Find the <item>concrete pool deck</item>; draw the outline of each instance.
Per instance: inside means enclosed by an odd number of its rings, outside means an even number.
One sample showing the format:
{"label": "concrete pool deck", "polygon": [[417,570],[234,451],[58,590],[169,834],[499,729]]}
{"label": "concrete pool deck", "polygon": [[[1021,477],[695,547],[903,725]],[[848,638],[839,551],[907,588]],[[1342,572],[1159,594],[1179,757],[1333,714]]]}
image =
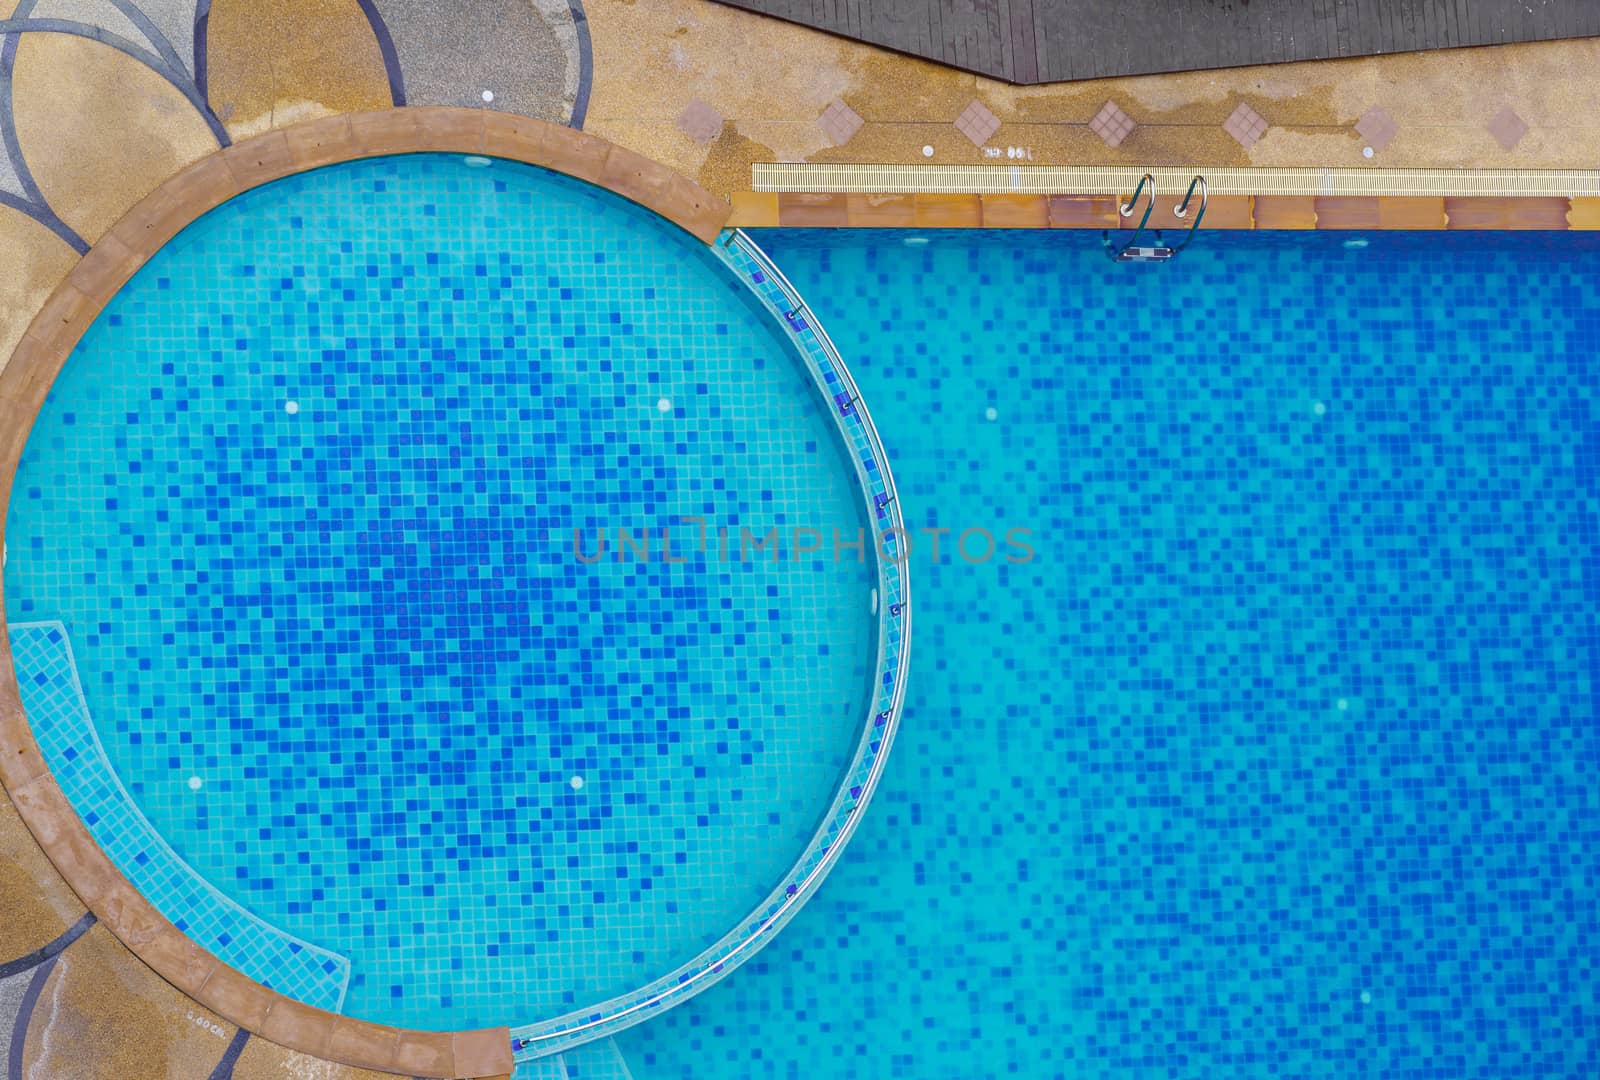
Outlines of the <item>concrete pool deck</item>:
{"label": "concrete pool deck", "polygon": [[[498,3],[440,30],[428,5],[379,1],[369,9],[351,0],[214,4],[186,48],[179,31],[129,49],[128,27],[101,28],[99,34],[22,24],[32,4],[0,0],[0,328],[0,364],[7,360],[41,307],[92,244],[170,177],[229,143],[310,119],[391,106],[399,88],[411,104],[481,103],[556,120],[582,119],[584,130],[666,165],[733,203],[736,224],[784,221],[777,193],[753,194],[751,165],[781,162],[996,165],[1492,169],[1588,169],[1600,144],[1600,41],[1570,41],[1018,88],[699,0],[606,1],[583,8],[538,4],[503,34]],[[37,846],[9,800],[0,795],[0,904],[10,914],[0,940],[0,1054],[41,1075],[128,1076],[376,1076],[289,1050],[240,1029],[166,983],[96,922],[77,930],[87,910]],[[1384,225],[1379,204],[1262,203],[1215,205],[1207,223]],[[954,224],[1051,224],[1052,203],[1024,203],[955,195],[938,218]],[[1521,205],[1544,226],[1600,227],[1600,203]],[[827,224],[892,224],[826,192],[790,203],[826,209]],[[195,5],[141,2],[156,30],[195,23]],[[1408,228],[1433,219],[1434,206],[1391,204]],[[1104,207],[1093,203],[1080,225],[1100,227]],[[1266,125],[1237,122],[1243,104]],[[1126,120],[1106,126],[1107,102]],[[880,203],[903,217],[904,201]]]}

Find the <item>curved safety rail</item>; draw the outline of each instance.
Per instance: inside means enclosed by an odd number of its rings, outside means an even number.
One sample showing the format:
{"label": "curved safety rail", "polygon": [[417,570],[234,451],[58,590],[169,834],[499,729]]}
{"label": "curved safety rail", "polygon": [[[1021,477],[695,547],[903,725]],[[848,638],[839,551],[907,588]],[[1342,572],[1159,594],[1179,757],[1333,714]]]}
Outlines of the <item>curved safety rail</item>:
{"label": "curved safety rail", "polygon": [[1152,174],[1148,173],[1143,174],[1133,194],[1127,203],[1123,204],[1119,207],[1119,213],[1123,218],[1131,217],[1135,211],[1141,194],[1148,185],[1150,194],[1146,209],[1136,233],[1142,231],[1147,225],[1155,204],[1156,194],[1156,185]]}
{"label": "curved safety rail", "polygon": [[903,708],[910,642],[908,554],[900,506],[881,440],[847,367],[805,301],[760,248],[741,230],[726,232],[714,250],[780,323],[824,397],[855,464],[877,535],[879,642],[873,706],[864,723],[857,749],[823,822],[783,884],[774,889],[752,915],[708,949],[664,977],[593,1009],[512,1030],[514,1052],[519,1061],[548,1056],[638,1023],[712,985],[759,951],[816,891],[852,836],[880,779]]}

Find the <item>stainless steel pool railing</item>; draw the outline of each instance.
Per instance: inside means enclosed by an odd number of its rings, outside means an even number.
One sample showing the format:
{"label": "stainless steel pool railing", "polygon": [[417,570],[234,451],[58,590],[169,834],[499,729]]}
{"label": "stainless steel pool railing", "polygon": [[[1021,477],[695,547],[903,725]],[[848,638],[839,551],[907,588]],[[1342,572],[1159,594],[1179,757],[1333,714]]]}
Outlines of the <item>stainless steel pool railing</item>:
{"label": "stainless steel pool railing", "polygon": [[1152,173],[1145,172],[1141,178],[1130,200],[1119,207],[1119,212],[1123,218],[1131,217],[1135,210],[1141,194],[1148,185],[1150,192],[1149,200],[1142,219],[1134,234],[1135,241],[1147,225],[1155,204],[1156,192],[1156,185]]}
{"label": "stainless steel pool railing", "polygon": [[1148,185],[1150,190],[1149,201],[1139,225],[1125,241],[1113,237],[1120,237],[1122,231],[1113,232],[1109,230],[1102,234],[1103,246],[1109,258],[1116,262],[1162,262],[1170,260],[1191,243],[1202,222],[1208,203],[1207,185],[1203,175],[1194,175],[1181,202],[1172,212],[1175,219],[1186,219],[1197,190],[1200,196],[1198,211],[1182,240],[1175,245],[1166,244],[1159,229],[1154,234],[1154,245],[1144,245],[1140,242],[1152,214],[1156,200],[1155,182],[1151,173],[1146,172],[1128,202],[1118,207],[1122,218],[1132,217],[1141,194]]}
{"label": "stainless steel pool railing", "polygon": [[1107,254],[1114,261],[1128,261],[1128,253],[1134,250],[1145,230],[1154,209],[1156,198],[1156,183],[1152,174],[1146,171],[1140,179],[1133,194],[1127,202],[1119,205],[1119,215],[1124,218],[1130,218],[1135,213],[1141,195],[1148,188],[1149,194],[1144,213],[1139,224],[1125,241],[1114,241],[1112,232],[1108,231],[1102,234],[1102,241]]}
{"label": "stainless steel pool railing", "polygon": [[[604,1003],[580,1019],[566,1017],[512,1031],[513,1054],[520,1060],[547,1056],[620,1030],[716,981],[758,951],[812,894],[842,853],[880,779],[902,712],[910,657],[909,555],[898,497],[880,437],[846,364],[798,291],[744,230],[731,230],[718,244],[737,249],[781,295],[787,307],[774,313],[785,319],[791,340],[808,331],[848,401],[840,404],[827,387],[825,374],[797,341],[807,366],[842,429],[854,418],[868,450],[871,466],[853,453],[875,521],[879,514],[891,523],[879,536],[892,535],[897,558],[885,558],[880,544],[879,642],[873,708],[869,712],[853,758],[823,820],[796,867],[816,859],[799,880],[775,889],[763,906],[766,912],[753,923],[737,927],[711,948],[643,990]],[[879,696],[879,686],[888,688],[887,700]]]}
{"label": "stainless steel pool railing", "polygon": [[1173,216],[1179,219],[1186,218],[1197,187],[1200,195],[1200,204],[1195,218],[1183,239],[1170,250],[1174,255],[1187,247],[1200,227],[1208,204],[1208,194],[1206,182],[1202,175],[1197,174],[1192,179],[1180,205],[1173,210]]}

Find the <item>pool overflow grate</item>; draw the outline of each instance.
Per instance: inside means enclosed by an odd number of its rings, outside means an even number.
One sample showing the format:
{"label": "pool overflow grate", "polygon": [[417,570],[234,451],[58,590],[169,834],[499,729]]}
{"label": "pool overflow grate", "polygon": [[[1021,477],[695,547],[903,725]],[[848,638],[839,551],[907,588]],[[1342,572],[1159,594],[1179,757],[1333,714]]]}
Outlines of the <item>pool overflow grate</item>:
{"label": "pool overflow grate", "polygon": [[[1192,167],[1061,166],[905,165],[826,163],[757,163],[752,165],[752,191],[774,193],[1124,195],[1146,170],[1164,185],[1181,186],[1193,173]],[[1207,168],[1211,190],[1220,196],[1564,197],[1600,197],[1600,170],[1299,168],[1240,168]]]}

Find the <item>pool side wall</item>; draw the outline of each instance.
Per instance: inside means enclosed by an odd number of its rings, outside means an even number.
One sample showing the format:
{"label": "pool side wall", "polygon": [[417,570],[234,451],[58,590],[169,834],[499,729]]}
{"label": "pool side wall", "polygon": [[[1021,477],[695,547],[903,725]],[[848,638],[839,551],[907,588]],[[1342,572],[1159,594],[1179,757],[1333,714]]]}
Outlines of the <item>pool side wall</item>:
{"label": "pool side wall", "polygon": [[[804,192],[743,192],[732,194],[730,227],[972,229],[1133,229],[1141,217],[1123,218],[1117,209],[1133,192],[1120,194],[1011,194]],[[1526,230],[1555,231],[1600,229],[1600,197],[1514,196],[1333,196],[1253,194],[1211,196],[1201,230]],[[1152,229],[1183,230],[1190,222],[1173,216],[1183,191],[1159,195],[1148,226]]]}
{"label": "pool side wall", "polygon": [[[476,109],[433,107],[384,110],[318,119],[246,140],[199,161],[164,183],[133,208],[88,252],[40,309],[0,377],[0,542],[19,459],[44,399],[77,342],[111,298],[155,252],[194,220],[240,193],[294,173],[365,157],[428,152],[479,154],[537,165],[589,182],[655,211],[708,245],[716,239],[730,211],[726,203],[668,168],[599,138],[545,121]],[[256,983],[197,945],[167,920],[128,882],[94,841],[45,764],[24,711],[14,671],[0,590],[0,781],[45,854],[89,909],[136,955],[180,991],[253,1034],[298,1051],[368,1069],[428,1078],[508,1076],[513,1067],[509,1029],[502,1027],[456,1032],[422,1032],[373,1024],[307,1006]]]}

